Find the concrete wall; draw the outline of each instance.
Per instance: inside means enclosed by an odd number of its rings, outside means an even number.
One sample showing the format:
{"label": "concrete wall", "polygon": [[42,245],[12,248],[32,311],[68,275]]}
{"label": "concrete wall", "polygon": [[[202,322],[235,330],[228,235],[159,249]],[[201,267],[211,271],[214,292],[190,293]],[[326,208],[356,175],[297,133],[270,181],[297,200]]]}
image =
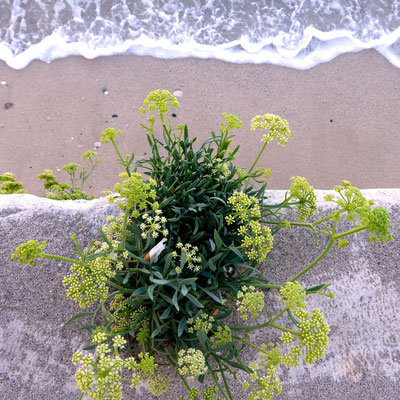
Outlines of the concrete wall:
{"label": "concrete wall", "polygon": [[[73,202],[59,202],[28,195],[1,195],[0,200],[0,339],[0,399],[49,400],[78,398],[74,377],[75,369],[71,361],[72,352],[89,344],[88,333],[61,326],[68,318],[81,310],[66,298],[62,280],[70,267],[57,261],[41,260],[35,267],[21,266],[9,257],[18,245],[30,239],[47,240],[49,253],[69,256],[73,246],[70,235],[77,233],[79,243],[83,247],[96,235],[98,226],[104,223],[107,215],[118,211],[115,206],[110,206],[105,199]],[[323,261],[314,268],[314,273],[301,281],[305,286],[320,283],[330,283],[336,299],[332,300],[319,296],[309,296],[309,304],[322,310],[331,326],[330,343],[324,359],[312,367],[300,367],[279,371],[283,386],[282,400],[329,399],[353,400],[360,397],[364,400],[399,399],[400,379],[400,281],[399,277],[400,243],[398,239],[400,228],[400,189],[363,190],[367,198],[374,199],[378,205],[386,207],[391,216],[394,240],[383,244],[370,244],[366,232],[351,238],[349,245],[341,250],[333,249]],[[315,258],[323,248],[323,243],[315,247],[312,234],[304,229],[294,228],[276,236],[278,245],[271,258],[274,265],[263,265],[266,274],[276,282],[282,283]],[[144,386],[125,397],[141,400],[154,399]],[[276,337],[268,331],[254,334],[252,339],[256,342],[265,342]],[[185,393],[174,384],[172,389],[163,399],[172,399]],[[233,382],[235,400],[246,398],[240,389],[240,382]],[[330,206],[321,201],[319,215],[331,211]],[[276,302],[271,294],[266,308],[276,309]],[[269,194],[275,199],[282,197],[284,192],[276,191]],[[248,362],[258,355],[250,352],[244,356]],[[318,192],[319,199],[324,192]]]}

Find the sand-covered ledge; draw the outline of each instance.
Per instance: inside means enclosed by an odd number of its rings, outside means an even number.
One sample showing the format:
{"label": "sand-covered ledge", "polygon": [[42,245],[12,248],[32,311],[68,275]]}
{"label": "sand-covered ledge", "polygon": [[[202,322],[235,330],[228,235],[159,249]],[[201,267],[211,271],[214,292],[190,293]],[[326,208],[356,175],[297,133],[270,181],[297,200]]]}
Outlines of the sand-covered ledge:
{"label": "sand-covered ledge", "polygon": [[[117,208],[108,204],[104,197],[90,202],[54,201],[29,195],[1,195],[0,200],[0,236],[2,240],[0,257],[0,399],[57,400],[74,399],[79,396],[74,383],[74,368],[70,360],[75,350],[88,344],[88,334],[61,327],[62,323],[79,310],[65,296],[62,280],[69,267],[56,261],[43,260],[34,267],[23,267],[9,257],[17,245],[30,239],[47,240],[49,252],[67,256],[72,248],[71,233],[77,233],[79,242],[83,247],[92,239],[98,226],[104,222],[108,214],[118,212]],[[309,303],[322,309],[332,328],[328,350],[324,360],[310,368],[299,367],[280,374],[283,384],[282,400],[329,399],[353,400],[359,398],[370,400],[397,398],[400,381],[400,318],[398,311],[400,304],[400,282],[398,268],[400,261],[400,189],[364,190],[364,196],[375,200],[377,204],[386,207],[391,217],[394,240],[383,244],[370,245],[366,232],[351,238],[349,245],[341,250],[335,249],[301,282],[307,285],[332,282],[331,290],[337,295],[335,300],[318,297],[311,298]],[[263,267],[269,276],[277,282],[282,282],[318,254],[323,245],[315,247],[311,233],[296,227],[275,239],[280,243],[271,260],[278,266],[264,265]],[[133,397],[139,400],[153,399],[142,385]],[[174,400],[182,392],[173,390],[164,396],[164,400]],[[271,199],[280,199],[284,193],[271,191],[269,195]],[[238,398],[244,398],[239,389],[239,383],[232,383]],[[321,213],[329,212],[329,205],[320,201]],[[253,338],[257,342],[268,342],[268,337],[259,335]],[[271,294],[269,307],[276,307]],[[317,191],[320,200],[325,192]],[[249,361],[257,355],[248,354]]]}
{"label": "sand-covered ledge", "polygon": [[[8,83],[0,87],[0,173],[13,172],[25,185],[29,193],[43,196],[43,186],[36,176],[45,169],[52,169],[58,178],[65,179],[63,173],[56,171],[67,163],[80,161],[84,151],[93,148],[105,128],[114,127],[122,130],[125,135],[118,137],[122,154],[135,152],[137,159],[149,153],[146,138],[139,125],[143,118],[139,114],[139,108],[148,92],[157,89],[180,90],[182,94],[174,123],[188,123],[191,136],[199,136],[199,141],[208,137],[212,129],[218,131],[222,112],[235,113],[245,124],[235,140],[242,145],[238,166],[249,167],[257,154],[262,133],[249,132],[249,122],[253,116],[266,113],[275,113],[287,119],[291,125],[292,137],[284,149],[272,143],[264,154],[259,165],[271,169],[270,189],[285,189],[290,186],[290,176],[305,176],[314,187],[330,190],[344,178],[361,188],[399,187],[400,153],[399,127],[400,123],[400,71],[374,50],[367,51],[342,55],[329,62],[305,71],[265,64],[233,64],[215,60],[187,59],[163,60],[150,57],[126,56],[101,57],[93,60],[76,57],[55,60],[50,65],[36,60],[21,71],[12,70],[0,61],[0,80]],[[112,188],[121,169],[111,145],[103,145],[98,152],[103,162],[88,183],[86,191],[98,197],[104,188]],[[9,101],[15,105],[7,110],[3,105]]]}

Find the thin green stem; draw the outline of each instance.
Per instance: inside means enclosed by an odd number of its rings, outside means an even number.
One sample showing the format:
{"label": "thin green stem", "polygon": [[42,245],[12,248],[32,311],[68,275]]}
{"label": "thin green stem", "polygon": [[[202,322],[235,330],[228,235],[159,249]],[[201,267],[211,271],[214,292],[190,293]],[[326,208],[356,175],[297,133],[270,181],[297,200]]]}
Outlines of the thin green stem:
{"label": "thin green stem", "polygon": [[221,372],[221,375],[223,379],[226,390],[230,400],[233,400],[233,397],[229,387],[229,385],[226,379],[224,371],[222,370],[222,366],[220,362],[215,355],[213,355],[218,365]]}
{"label": "thin green stem", "polygon": [[110,138],[111,141],[118,156],[122,164],[125,167],[127,174],[128,172],[128,176],[131,176],[130,170],[129,169],[125,162],[125,161],[122,156],[113,138]]}
{"label": "thin green stem", "polygon": [[361,225],[363,226],[359,226],[353,229],[340,234],[334,235],[334,239],[337,240],[342,238],[343,237],[359,232],[366,229],[367,227],[367,225]]}
{"label": "thin green stem", "polygon": [[250,174],[255,166],[259,160],[266,147],[268,143],[264,143],[264,144],[258,155],[255,160],[250,169],[248,172],[248,174]]}
{"label": "thin green stem", "polygon": [[[188,391],[190,390],[190,386],[187,383],[185,379],[182,375],[177,372],[177,374],[180,379],[181,380]],[[175,362],[173,361],[169,355],[166,355],[166,357],[171,366],[175,368],[176,372],[177,370],[177,366]]]}
{"label": "thin green stem", "polygon": [[227,400],[229,400],[222,388],[220,384],[218,379],[209,363],[206,360],[207,367],[208,367],[214,381],[220,392],[224,397]]}
{"label": "thin green stem", "polygon": [[293,282],[297,280],[315,266],[321,259],[325,257],[325,256],[329,251],[333,245],[335,241],[335,237],[333,235],[330,240],[327,246],[323,252],[312,262],[305,268],[294,277],[290,280]]}
{"label": "thin green stem", "polygon": [[272,323],[271,322],[270,326],[285,332],[288,332],[296,336],[298,336],[300,335],[299,332],[296,331],[279,325]]}
{"label": "thin green stem", "polygon": [[57,259],[55,260],[65,261],[74,264],[76,264],[84,266],[85,264],[86,263],[82,262],[69,258],[55,255],[47,254],[42,254],[41,257],[42,258]]}
{"label": "thin green stem", "polygon": [[272,326],[273,322],[277,320],[279,318],[286,312],[287,312],[289,308],[287,307],[285,308],[273,318],[268,321],[268,322],[261,324],[252,326],[238,327],[228,327],[232,330],[240,330],[248,332],[258,329],[261,329],[270,326]]}

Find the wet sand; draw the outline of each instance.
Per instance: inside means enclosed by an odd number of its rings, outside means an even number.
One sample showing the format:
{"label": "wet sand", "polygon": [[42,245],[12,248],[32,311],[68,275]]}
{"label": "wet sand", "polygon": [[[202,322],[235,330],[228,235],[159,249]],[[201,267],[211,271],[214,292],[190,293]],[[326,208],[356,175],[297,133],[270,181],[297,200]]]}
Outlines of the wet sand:
{"label": "wet sand", "polygon": [[[190,134],[198,136],[199,140],[207,138],[211,130],[218,131],[222,112],[235,113],[244,123],[237,135],[236,142],[242,146],[236,163],[242,167],[249,167],[260,149],[262,133],[249,131],[250,121],[253,116],[266,113],[278,114],[289,121],[292,133],[289,143],[283,148],[271,142],[260,161],[259,167],[273,168],[269,188],[274,189],[286,189],[290,184],[290,176],[305,176],[316,189],[330,189],[344,178],[361,188],[400,188],[400,71],[372,49],[364,52],[342,55],[330,62],[305,71],[300,71],[272,65],[232,64],[220,61],[195,59],[161,60],[150,57],[124,56],[103,57],[92,60],[76,57],[57,60],[49,64],[37,60],[21,71],[13,70],[0,62],[0,80],[8,83],[0,85],[0,173],[13,172],[30,194],[43,195],[43,184],[36,176],[45,169],[52,169],[59,181],[68,181],[68,176],[60,170],[65,163],[81,161],[84,150],[92,149],[106,127],[115,127],[125,133],[117,138],[122,154],[135,152],[137,160],[149,154],[146,137],[139,124],[146,121],[138,112],[148,92],[157,89],[182,92],[179,108],[171,119],[173,123],[187,123]],[[122,170],[112,146],[103,144],[98,150],[102,162],[87,183],[86,191],[98,197],[104,188],[112,188]],[[14,103],[11,108],[5,109],[5,103]]]}

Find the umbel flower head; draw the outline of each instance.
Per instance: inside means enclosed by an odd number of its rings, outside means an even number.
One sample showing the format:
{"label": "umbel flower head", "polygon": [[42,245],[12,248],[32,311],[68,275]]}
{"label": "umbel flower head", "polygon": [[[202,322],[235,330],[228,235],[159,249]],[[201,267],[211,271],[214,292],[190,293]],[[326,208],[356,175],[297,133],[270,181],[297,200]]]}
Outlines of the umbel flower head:
{"label": "umbel flower head", "polygon": [[[128,173],[122,173],[118,176],[124,180],[122,184],[118,183],[114,186],[114,191],[119,192],[121,198],[126,198],[123,204],[119,204],[120,208],[124,208],[129,210],[132,209],[132,217],[137,218],[140,214],[139,210],[145,210],[148,204],[152,204],[150,200],[154,201],[156,196],[156,192],[150,188],[152,182],[147,183],[143,181],[140,173],[133,173],[128,177]],[[112,197],[109,197],[110,201],[114,201]],[[153,209],[157,209],[154,206],[156,203],[153,204]]]}
{"label": "umbel flower head", "polygon": [[182,375],[188,375],[187,380],[192,381],[196,378],[207,373],[207,369],[204,356],[200,350],[196,350],[192,348],[187,349],[189,350],[180,350],[178,354],[178,372]]}
{"label": "umbel flower head", "polygon": [[259,314],[263,309],[265,304],[264,301],[265,296],[263,292],[259,291],[256,291],[254,286],[247,287],[243,287],[243,290],[238,292],[237,297],[237,301],[238,309],[242,314],[242,319],[246,321],[248,317],[247,314],[250,313],[252,318],[258,318]]}
{"label": "umbel flower head", "polygon": [[258,115],[253,118],[251,124],[251,130],[261,129],[262,130],[269,130],[268,134],[263,136],[262,141],[266,144],[274,139],[278,140],[279,143],[283,148],[286,144],[291,135],[289,127],[288,121],[276,115],[272,114],[266,114],[262,116]]}
{"label": "umbel flower head", "polygon": [[300,214],[299,221],[303,221],[308,218],[312,217],[317,209],[317,199],[312,186],[310,186],[306,179],[302,177],[291,177],[292,184],[289,190],[292,197],[298,200],[296,207]]}
{"label": "umbel flower head", "polygon": [[176,97],[172,95],[169,91],[165,90],[156,90],[149,93],[143,104],[143,107],[140,108],[140,112],[143,116],[147,111],[157,111],[162,121],[164,116],[169,114],[170,107],[179,108],[179,103]]}
{"label": "umbel flower head", "polygon": [[45,248],[47,243],[44,240],[41,244],[36,240],[31,240],[20,245],[16,248],[16,252],[12,254],[11,259],[17,259],[20,264],[28,263],[32,267],[35,263],[35,258],[42,258],[44,255],[43,251]]}

